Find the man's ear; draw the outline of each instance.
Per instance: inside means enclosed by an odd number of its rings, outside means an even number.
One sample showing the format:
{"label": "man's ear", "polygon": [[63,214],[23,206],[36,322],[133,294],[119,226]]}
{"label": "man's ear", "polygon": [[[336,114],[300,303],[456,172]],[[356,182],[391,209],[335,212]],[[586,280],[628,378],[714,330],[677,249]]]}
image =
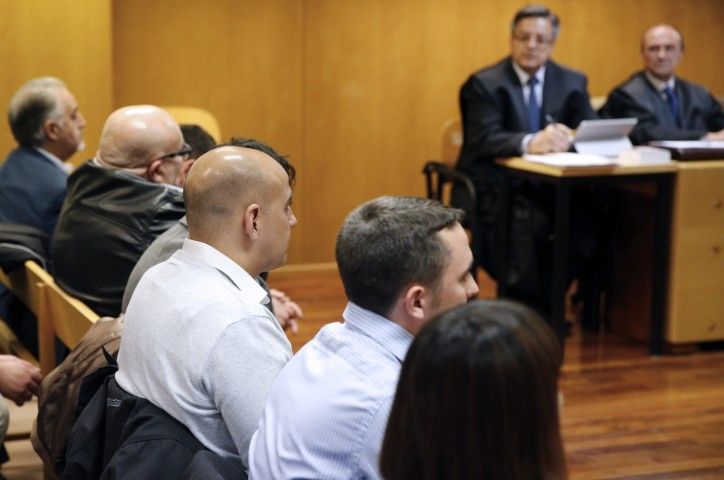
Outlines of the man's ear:
{"label": "man's ear", "polygon": [[160,159],[156,159],[151,162],[147,167],[146,172],[146,178],[151,181],[155,183],[165,183],[165,178],[161,172],[161,168],[163,161]]}
{"label": "man's ear", "polygon": [[47,119],[42,126],[42,130],[46,138],[51,141],[54,141],[58,139],[61,128],[59,124],[55,120],[51,119]]}
{"label": "man's ear", "polygon": [[250,205],[245,209],[244,214],[244,229],[246,233],[249,237],[253,239],[259,236],[259,226],[260,208],[259,204],[254,203]]}
{"label": "man's ear", "polygon": [[418,284],[414,284],[406,289],[404,296],[404,307],[407,313],[407,315],[419,321],[424,320],[426,311],[427,311],[429,300],[429,291],[423,286]]}
{"label": "man's ear", "polygon": [[181,168],[179,174],[179,182],[181,187],[184,187],[189,172],[195,161],[195,159],[188,159],[182,163]]}

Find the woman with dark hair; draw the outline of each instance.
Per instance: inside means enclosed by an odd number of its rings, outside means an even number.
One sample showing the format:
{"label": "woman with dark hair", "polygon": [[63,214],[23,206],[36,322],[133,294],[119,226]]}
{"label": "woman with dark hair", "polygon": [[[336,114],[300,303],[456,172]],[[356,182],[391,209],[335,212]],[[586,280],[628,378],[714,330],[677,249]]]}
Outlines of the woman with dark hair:
{"label": "woman with dark hair", "polygon": [[559,427],[557,383],[562,359],[560,345],[551,330],[531,309],[512,302],[478,300],[453,309],[433,320],[422,329],[413,342],[402,367],[396,395],[389,419],[380,459],[382,476],[387,480],[418,479],[566,479],[565,459]]}

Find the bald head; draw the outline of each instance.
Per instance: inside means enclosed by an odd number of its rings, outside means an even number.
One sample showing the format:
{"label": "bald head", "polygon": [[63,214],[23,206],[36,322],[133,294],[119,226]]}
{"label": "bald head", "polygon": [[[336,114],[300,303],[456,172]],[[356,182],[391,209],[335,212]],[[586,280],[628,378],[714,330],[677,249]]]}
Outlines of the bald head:
{"label": "bald head", "polygon": [[145,170],[152,162],[162,156],[181,150],[184,144],[183,137],[178,125],[170,114],[158,107],[150,105],[138,105],[125,107],[114,111],[107,119],[102,132],[97,158],[103,165],[123,169]]}
{"label": "bald head", "polygon": [[188,224],[192,238],[198,237],[207,239],[221,233],[229,224],[229,219],[253,204],[266,205],[288,185],[288,176],[282,167],[267,154],[254,149],[230,146],[225,146],[211,150],[197,159],[190,171],[185,185],[184,192]]}
{"label": "bald head", "polygon": [[671,37],[678,45],[683,52],[683,38],[680,32],[674,26],[667,24],[659,24],[649,27],[643,34],[641,43],[642,49],[649,43],[656,38],[663,36]]}
{"label": "bald head", "polygon": [[676,68],[682,59],[683,51],[683,38],[681,34],[675,27],[665,24],[659,24],[651,27],[644,32],[641,43],[641,51],[647,72],[662,81],[668,81],[674,74]]}

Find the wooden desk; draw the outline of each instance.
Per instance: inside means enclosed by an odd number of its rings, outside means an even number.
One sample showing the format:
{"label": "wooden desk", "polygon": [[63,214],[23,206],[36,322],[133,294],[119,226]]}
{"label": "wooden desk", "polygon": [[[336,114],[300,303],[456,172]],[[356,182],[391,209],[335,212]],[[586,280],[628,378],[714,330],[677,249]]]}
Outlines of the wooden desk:
{"label": "wooden desk", "polygon": [[673,344],[724,340],[724,160],[679,162],[675,188],[672,230],[668,319],[666,331],[666,340]]}
{"label": "wooden desk", "polygon": [[[651,281],[652,288],[651,305],[650,350],[652,354],[662,354],[667,311],[668,271],[673,181],[678,168],[676,163],[660,165],[581,167],[556,167],[530,162],[521,158],[512,158],[495,161],[503,167],[497,237],[498,272],[499,278],[503,278],[508,270],[508,246],[510,207],[510,177],[517,176],[533,178],[554,185],[555,191],[554,235],[555,233],[551,295],[551,323],[562,344],[565,334],[564,322],[565,304],[565,295],[568,285],[568,257],[570,230],[570,188],[576,185],[611,184],[617,185],[645,181],[654,182],[656,190],[654,245],[651,253],[653,266]],[[498,291],[499,296],[505,296],[505,284],[501,281]]]}

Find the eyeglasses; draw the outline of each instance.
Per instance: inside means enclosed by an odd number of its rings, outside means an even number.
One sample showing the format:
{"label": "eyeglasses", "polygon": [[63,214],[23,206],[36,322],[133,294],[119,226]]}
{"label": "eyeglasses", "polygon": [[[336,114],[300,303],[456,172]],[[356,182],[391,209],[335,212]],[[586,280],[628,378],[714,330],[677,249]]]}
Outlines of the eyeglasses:
{"label": "eyeglasses", "polygon": [[188,160],[192,152],[191,146],[184,142],[183,149],[176,152],[169,153],[158,157],[159,160],[168,160],[173,159],[177,157],[181,157],[183,161]]}
{"label": "eyeglasses", "polygon": [[513,35],[513,39],[519,42],[524,43],[529,43],[531,39],[535,40],[535,44],[544,45],[550,44],[553,42],[554,38],[543,35],[539,35],[527,33],[517,33]]}

